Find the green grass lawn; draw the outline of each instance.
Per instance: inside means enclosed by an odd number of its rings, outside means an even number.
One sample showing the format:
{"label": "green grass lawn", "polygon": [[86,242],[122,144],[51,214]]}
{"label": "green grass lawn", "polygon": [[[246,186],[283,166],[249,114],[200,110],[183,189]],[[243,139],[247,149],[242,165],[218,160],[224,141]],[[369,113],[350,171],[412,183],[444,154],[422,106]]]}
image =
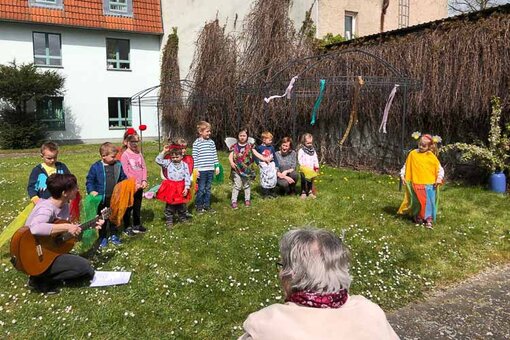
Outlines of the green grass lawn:
{"label": "green grass lawn", "polygon": [[[92,259],[98,270],[126,270],[134,272],[128,285],[104,288],[64,288],[59,295],[45,296],[32,293],[26,286],[27,276],[13,269],[9,261],[8,244],[0,248],[0,338],[101,338],[105,339],[130,338],[226,339],[239,336],[242,332],[241,326],[248,314],[268,305],[282,301],[275,264],[278,259],[278,239],[286,230],[305,225],[330,229],[340,235],[344,230],[346,242],[353,252],[352,282],[351,293],[367,296],[388,311],[420,299],[426,291],[461,280],[489,266],[510,261],[509,198],[479,188],[448,184],[441,191],[438,221],[433,231],[415,225],[395,213],[403,197],[395,177],[324,166],[318,184],[318,199],[302,201],[297,197],[280,197],[274,200],[261,200],[258,193],[254,193],[252,208],[229,209],[230,182],[213,187],[213,206],[218,212],[213,215],[195,216],[190,224],[176,226],[171,233],[166,230],[163,217],[164,203],[144,199],[142,210],[144,224],[149,230],[146,234],[124,239],[124,244],[118,247],[111,246]],[[28,155],[12,154],[0,158],[0,231],[27,205],[26,184],[30,170],[41,158],[35,153]],[[62,147],[60,158],[78,178],[83,190],[88,167],[98,159],[97,145]],[[144,152],[149,169],[150,186],[159,183],[159,170],[154,161],[157,151],[157,144],[145,143]],[[221,154],[223,166],[228,169],[226,154]]]}

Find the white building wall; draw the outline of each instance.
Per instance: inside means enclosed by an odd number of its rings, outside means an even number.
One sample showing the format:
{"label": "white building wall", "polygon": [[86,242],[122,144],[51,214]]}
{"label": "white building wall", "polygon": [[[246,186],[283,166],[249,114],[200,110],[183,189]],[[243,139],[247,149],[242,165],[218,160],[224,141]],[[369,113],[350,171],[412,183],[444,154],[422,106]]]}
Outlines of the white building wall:
{"label": "white building wall", "polygon": [[[53,139],[71,139],[104,141],[122,139],[124,129],[115,130],[109,129],[108,114],[108,97],[129,97],[146,88],[159,84],[160,66],[160,36],[62,27],[56,26],[0,22],[0,64],[5,64],[15,59],[17,63],[33,63],[33,51],[32,32],[36,31],[61,34],[62,52],[62,68],[39,68],[42,70],[55,69],[66,78],[65,84],[64,105],[66,112],[66,131],[57,131],[50,133]],[[130,71],[114,71],[106,69],[106,38],[130,39]],[[142,123],[148,126],[143,136],[153,137],[157,136],[157,116],[156,109],[143,107],[142,112]],[[137,107],[132,107],[133,119],[133,127],[138,128],[140,122]]]}

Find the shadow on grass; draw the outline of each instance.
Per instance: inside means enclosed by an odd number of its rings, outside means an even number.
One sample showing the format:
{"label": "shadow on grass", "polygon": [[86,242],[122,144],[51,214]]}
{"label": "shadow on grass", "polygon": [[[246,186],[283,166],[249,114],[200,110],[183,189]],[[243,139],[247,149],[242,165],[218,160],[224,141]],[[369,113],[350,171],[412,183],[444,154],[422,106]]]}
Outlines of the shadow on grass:
{"label": "shadow on grass", "polygon": [[[398,206],[386,206],[382,208],[382,211],[388,214],[393,216],[397,215],[397,212],[399,208]],[[397,216],[404,217],[403,215],[399,215]]]}
{"label": "shadow on grass", "polygon": [[148,223],[153,221],[155,217],[155,213],[154,213],[153,209],[142,209],[141,212],[141,217],[142,221],[144,221]]}

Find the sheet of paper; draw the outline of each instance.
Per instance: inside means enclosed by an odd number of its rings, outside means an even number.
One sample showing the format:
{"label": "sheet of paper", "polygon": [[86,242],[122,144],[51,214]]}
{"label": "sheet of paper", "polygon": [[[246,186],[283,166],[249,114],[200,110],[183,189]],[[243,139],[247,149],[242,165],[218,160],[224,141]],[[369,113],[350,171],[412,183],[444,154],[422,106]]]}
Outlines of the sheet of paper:
{"label": "sheet of paper", "polygon": [[125,272],[103,271],[96,271],[94,277],[91,282],[90,287],[95,287],[108,286],[126,284],[130,281],[131,272]]}

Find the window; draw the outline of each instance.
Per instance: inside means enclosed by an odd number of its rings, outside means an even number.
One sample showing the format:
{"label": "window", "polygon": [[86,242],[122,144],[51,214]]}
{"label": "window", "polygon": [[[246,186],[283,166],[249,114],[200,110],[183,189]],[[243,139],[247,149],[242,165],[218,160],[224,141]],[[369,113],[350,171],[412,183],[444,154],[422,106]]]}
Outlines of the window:
{"label": "window", "polygon": [[353,12],[349,12],[345,11],[345,17],[344,22],[345,20],[344,38],[348,40],[352,39],[355,37],[356,33],[356,19],[357,13]]}
{"label": "window", "polygon": [[105,15],[110,15],[129,16],[133,16],[133,11],[132,0],[103,0],[103,11]]}
{"label": "window", "polygon": [[63,107],[63,97],[47,97],[38,101],[36,111],[37,115],[41,122],[43,124],[47,126],[48,130],[53,131],[61,131],[65,130],[65,117]]}
{"label": "window", "polygon": [[29,0],[29,6],[32,7],[40,7],[56,9],[63,9],[64,7],[63,0]]}
{"label": "window", "polygon": [[109,127],[111,129],[128,127],[132,125],[132,121],[131,108],[130,98],[115,98],[109,97],[108,100]]}
{"label": "window", "polygon": [[62,66],[61,45],[61,38],[60,34],[47,33],[37,32],[33,32],[34,65],[51,66]]}
{"label": "window", "polygon": [[130,51],[130,44],[129,40],[119,39],[114,39],[106,38],[107,62],[107,69],[119,70],[122,69],[130,69],[129,53]]}

